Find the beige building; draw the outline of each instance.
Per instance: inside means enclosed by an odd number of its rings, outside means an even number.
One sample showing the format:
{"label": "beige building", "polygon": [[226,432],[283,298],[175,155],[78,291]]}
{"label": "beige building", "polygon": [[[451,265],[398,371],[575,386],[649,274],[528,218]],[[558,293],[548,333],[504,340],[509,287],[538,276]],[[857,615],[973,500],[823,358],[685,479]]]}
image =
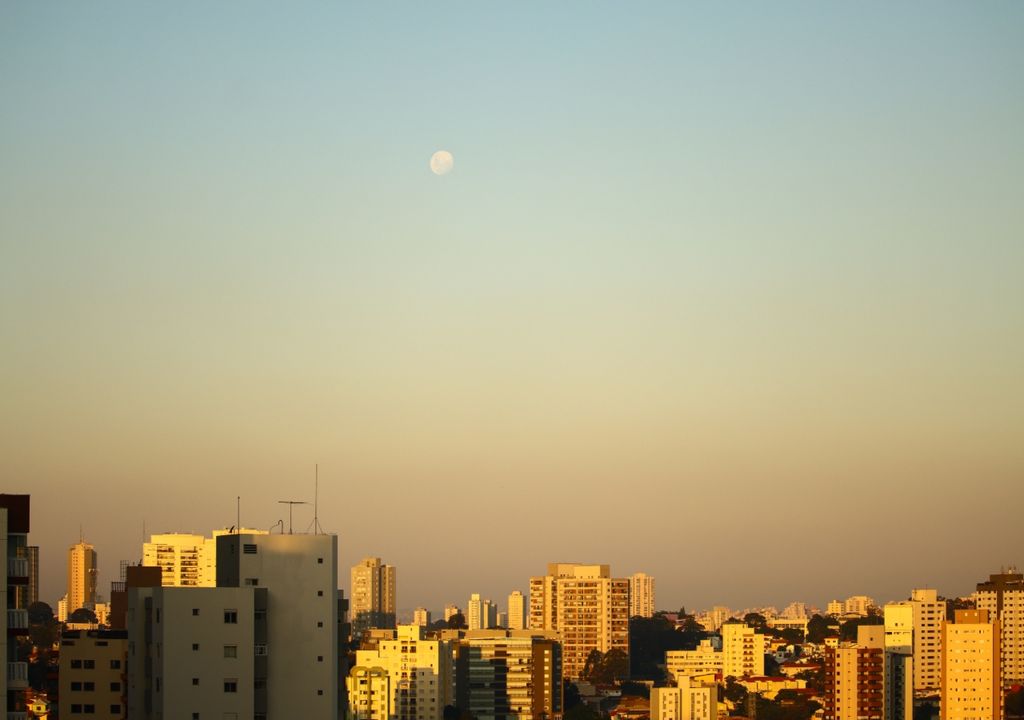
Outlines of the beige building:
{"label": "beige building", "polygon": [[732,677],[759,676],[764,674],[765,635],[757,633],[753,628],[738,622],[727,622],[721,627],[722,637],[722,650],[723,658],[722,671],[724,677]]}
{"label": "beige building", "polygon": [[530,581],[530,628],[534,630],[554,630],[561,638],[563,671],[566,678],[573,680],[580,678],[588,655],[595,649],[603,653],[616,649],[628,655],[629,651],[629,579],[611,578],[609,565],[587,565],[572,563],[550,563],[547,576],[532,577]]}
{"label": "beige building", "polygon": [[97,571],[97,554],[93,546],[82,541],[70,547],[68,554],[67,583],[67,604],[69,617],[75,610],[81,608],[93,609],[96,601]]}
{"label": "beige building", "polygon": [[526,598],[521,591],[515,590],[508,597],[508,625],[509,629],[520,630],[527,628],[527,603]]}
{"label": "beige building", "polygon": [[717,683],[713,681],[705,682],[688,677],[681,677],[675,687],[652,688],[650,699],[650,720],[716,720],[718,713]]}
{"label": "beige building", "polygon": [[1000,663],[1002,688],[1005,692],[1015,685],[1024,685],[1024,576],[1011,567],[999,574],[991,575],[989,580],[978,584],[976,591],[973,595],[977,609],[988,611],[990,618],[994,620],[999,630]]}
{"label": "beige building", "polygon": [[[161,584],[166,587],[216,587],[216,559],[217,537],[233,533],[234,529],[213,530],[212,537],[187,533],[167,533],[151,535],[150,541],[143,544],[142,565],[152,567],[160,567],[162,572]],[[269,534],[264,530],[242,528],[237,534]]]}
{"label": "beige building", "polygon": [[346,687],[348,695],[348,705],[351,720],[389,720],[392,699],[391,674],[383,667],[366,667],[357,665],[351,669],[346,679]]}
{"label": "beige building", "polygon": [[413,612],[413,619],[412,624],[423,627],[430,625],[431,621],[431,615],[430,611],[422,607],[417,607]]}
{"label": "beige building", "polygon": [[113,720],[127,717],[126,663],[128,646],[127,632],[123,630],[64,631],[61,640],[59,663],[59,716],[68,718],[81,715],[102,720]]}
{"label": "beige building", "polygon": [[350,616],[352,620],[352,631],[355,636],[370,628],[394,628],[396,624],[397,569],[393,566],[382,564],[381,558],[367,557],[351,568]]}
{"label": "beige building", "polygon": [[480,630],[467,632],[458,645],[456,704],[478,720],[560,720],[563,711],[561,647],[554,632],[526,630]]}
{"label": "beige building", "polygon": [[711,640],[702,640],[697,648],[692,650],[667,651],[665,663],[669,682],[678,682],[682,679],[699,675],[714,674],[722,674],[724,658],[723,653],[714,647]]}
{"label": "beige building", "polygon": [[836,600],[832,600],[827,603],[826,614],[832,616],[840,616],[845,614],[845,605],[842,601]]}
{"label": "beige building", "polygon": [[908,608],[911,613],[911,627],[907,630],[912,637],[913,673],[913,690],[922,693],[938,692],[941,681],[942,648],[941,643],[941,628],[946,616],[946,602],[938,598],[936,589],[913,589],[910,600],[894,603],[890,603],[885,606],[885,612],[887,631],[891,624],[889,618],[906,618],[904,613],[896,614],[896,607]]}
{"label": "beige building", "polygon": [[914,607],[908,603],[889,603],[884,608],[884,630],[883,707],[886,720],[913,720],[914,637]]}
{"label": "beige building", "polygon": [[940,711],[942,720],[999,720],[1002,715],[1002,694],[1000,682],[1000,645],[999,630],[987,610],[956,610],[954,622],[944,622],[942,632],[943,656]]}
{"label": "beige building", "polygon": [[[349,674],[347,685],[350,689],[349,702],[353,713],[358,706],[361,720],[442,720],[444,706],[454,703],[454,674],[453,649],[449,641],[426,639],[424,628],[416,625],[401,625],[395,630],[388,631],[390,638],[379,640],[375,649],[356,651],[356,666]],[[385,686],[381,677],[372,675],[369,670],[382,670],[387,676],[387,688],[390,693],[386,706],[381,703],[379,696]],[[384,715],[376,714],[382,707]]]}
{"label": "beige building", "polygon": [[453,604],[447,604],[444,609],[444,618],[446,622],[456,615],[462,613],[459,607]]}
{"label": "beige building", "polygon": [[652,617],[655,611],[655,579],[641,571],[630,576],[630,617],[638,616],[647,618]]}
{"label": "beige building", "polygon": [[885,669],[884,627],[876,625],[858,627],[858,639],[856,643],[842,643],[836,648],[828,648],[826,652],[825,673],[825,696],[824,720],[883,720],[885,711],[883,690]]}

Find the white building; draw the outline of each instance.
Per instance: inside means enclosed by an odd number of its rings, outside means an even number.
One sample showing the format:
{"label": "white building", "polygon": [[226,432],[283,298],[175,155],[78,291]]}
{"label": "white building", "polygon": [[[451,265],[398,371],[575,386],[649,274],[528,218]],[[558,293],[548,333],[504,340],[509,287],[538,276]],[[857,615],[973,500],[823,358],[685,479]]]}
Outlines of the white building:
{"label": "white building", "polygon": [[413,613],[413,625],[425,627],[431,624],[431,615],[430,611],[422,607],[417,607]]}
{"label": "white building", "polygon": [[[349,702],[354,711],[358,704],[361,720],[442,720],[444,706],[455,703],[453,649],[447,640],[425,640],[424,628],[416,625],[400,625],[390,639],[379,640],[376,649],[356,651],[356,666],[350,673],[347,685],[350,689]],[[384,686],[381,679],[375,678],[370,671],[379,669],[388,675],[387,685],[390,695],[386,706],[376,701],[377,695]],[[379,716],[374,708],[383,708],[384,714]],[[352,688],[357,694],[355,698],[351,695]]]}
{"label": "white building", "polygon": [[913,712],[915,652],[914,641],[914,608],[908,603],[889,603],[884,608],[884,640],[883,699],[885,720],[912,720]]}
{"label": "white building", "polygon": [[724,653],[716,649],[710,639],[701,641],[698,647],[693,650],[682,650],[666,651],[665,665],[669,680],[677,683],[682,679],[695,676],[723,673]]}
{"label": "white building", "polygon": [[367,557],[351,568],[350,578],[351,582],[350,609],[353,636],[357,636],[369,628],[394,628],[396,623],[397,601],[397,569],[393,566],[383,564],[380,558]]}
{"label": "white building", "polygon": [[446,622],[456,615],[462,613],[459,607],[453,604],[447,604],[444,609],[444,618]]}
{"label": "white building", "polygon": [[727,622],[722,626],[723,662],[723,677],[731,677],[759,676],[764,674],[765,636],[745,624],[736,622]]}
{"label": "white building", "polygon": [[508,597],[508,625],[509,629],[517,630],[526,629],[527,625],[527,614],[526,616],[527,603],[526,599],[522,592],[515,590]]}
{"label": "white building", "polygon": [[356,665],[346,678],[346,687],[348,695],[349,711],[351,720],[385,720],[389,718],[392,699],[391,677],[387,670],[381,667],[367,667]]}
{"label": "white building", "polygon": [[652,688],[650,699],[650,720],[716,720],[718,708],[717,695],[717,684],[713,682],[700,682],[684,676],[677,683],[676,687]]}
{"label": "white building", "polygon": [[946,618],[946,602],[937,598],[937,591],[933,589],[913,589],[910,600],[886,604],[885,609],[887,645],[890,639],[890,618],[900,618],[901,624],[906,613],[897,613],[895,608],[902,607],[909,609],[911,613],[911,625],[913,665],[913,690],[922,693],[935,693],[942,687],[942,625]]}
{"label": "white building", "polygon": [[999,662],[1001,670],[1002,686],[1004,691],[1015,685],[1024,684],[1024,576],[1011,567],[996,575],[991,575],[989,581],[978,584],[976,591],[973,595],[978,610],[987,610],[990,619],[994,621],[999,631],[998,645],[1000,654]]}
{"label": "white building", "polygon": [[466,620],[468,629],[471,630],[491,629],[497,626],[497,606],[488,599],[482,599],[478,593],[473,593],[470,598],[467,604],[467,613]]}
{"label": "white building", "polygon": [[844,604],[844,610],[845,614],[850,615],[867,616],[870,608],[874,606],[874,600],[868,596],[852,596],[847,598]]}
{"label": "white building", "polygon": [[630,617],[638,616],[647,618],[652,617],[655,611],[655,578],[642,572],[638,572],[630,576]]}
{"label": "white building", "polygon": [[[217,537],[232,533],[233,529],[214,530],[211,537],[188,533],[170,533],[154,534],[150,536],[150,541],[143,544],[143,566],[160,567],[162,572],[161,584],[166,587],[216,587],[216,559]],[[266,530],[243,529],[238,534],[268,534]]]}

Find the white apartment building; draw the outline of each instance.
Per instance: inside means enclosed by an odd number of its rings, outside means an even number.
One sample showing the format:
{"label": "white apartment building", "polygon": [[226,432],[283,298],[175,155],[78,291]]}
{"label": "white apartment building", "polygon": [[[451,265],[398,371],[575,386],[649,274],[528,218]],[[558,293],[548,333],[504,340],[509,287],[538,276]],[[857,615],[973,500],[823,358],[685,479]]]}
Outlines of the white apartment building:
{"label": "white apartment building", "polygon": [[527,603],[526,598],[521,591],[515,590],[508,597],[508,625],[509,629],[520,630],[527,628]]}
{"label": "white apartment building", "polygon": [[842,601],[836,600],[832,600],[827,603],[826,614],[832,616],[840,616],[845,614],[845,605]]}
{"label": "white apartment building", "polygon": [[754,629],[742,623],[734,622],[727,622],[722,627],[723,676],[737,678],[764,674],[764,657],[766,644],[764,635],[756,633]]}
{"label": "white apartment building", "polygon": [[976,591],[973,595],[977,609],[988,611],[990,619],[994,620],[999,630],[1000,664],[1003,690],[1006,690],[1015,685],[1024,684],[1024,576],[1011,567],[998,574],[991,575],[989,581],[978,584]]}
{"label": "white apartment building", "polygon": [[629,577],[630,587],[630,617],[638,616],[647,618],[652,617],[655,611],[655,578],[642,572],[638,572]]}
{"label": "white apartment building", "polygon": [[576,680],[582,675],[588,654],[595,649],[603,653],[616,649],[629,654],[629,579],[611,578],[609,565],[588,565],[573,563],[550,563],[547,576],[531,577],[530,582],[530,629],[558,631],[562,645],[563,671],[566,678]]}
{"label": "white apartment building", "polygon": [[[390,639],[380,639],[376,649],[356,651],[356,668],[350,672],[347,684],[350,689],[349,700],[354,712],[357,703],[362,713],[359,720],[442,720],[444,706],[455,703],[453,648],[448,640],[425,640],[424,628],[416,625],[399,625]],[[381,678],[371,675],[370,670],[380,670],[386,673],[390,694],[386,706],[379,702],[379,693],[384,686]],[[375,708],[383,708],[383,714],[377,716]],[[356,692],[356,698],[351,693],[352,687]]]}
{"label": "white apartment building", "polygon": [[392,699],[391,676],[387,670],[381,667],[366,667],[357,665],[351,669],[346,679],[346,687],[348,695],[349,712],[351,720],[389,720]]}
{"label": "white apartment building", "polygon": [[413,620],[412,624],[423,627],[430,625],[431,621],[431,615],[430,611],[422,607],[417,607],[413,613]]}
{"label": "white apartment building", "polygon": [[890,616],[896,622],[898,617],[900,625],[906,614],[897,612],[895,608],[904,607],[910,610],[912,618],[911,626],[909,630],[912,637],[913,671],[913,690],[920,692],[937,692],[941,686],[942,671],[941,666],[942,659],[941,632],[942,625],[946,618],[946,603],[938,598],[936,589],[913,589],[910,600],[886,604],[885,609],[887,643],[890,639]]}
{"label": "white apartment building", "polygon": [[912,720],[913,715],[914,667],[914,608],[908,603],[889,603],[884,608],[883,646],[884,652],[883,684],[884,690],[883,706],[885,720]]}
{"label": "white apartment building", "polygon": [[861,595],[848,597],[844,604],[844,612],[849,615],[853,614],[861,616],[867,616],[870,607],[874,606],[874,600],[868,596]]}
{"label": "white apartment building", "polygon": [[714,606],[708,611],[698,614],[696,617],[697,622],[703,626],[707,631],[714,632],[718,631],[724,623],[732,617],[732,612],[728,607],[722,606]]}
{"label": "white apartment building", "polygon": [[456,615],[462,613],[459,607],[453,604],[447,604],[444,609],[444,618],[446,622]]}
{"label": "white apartment building", "polygon": [[987,610],[956,610],[954,622],[944,623],[942,635],[944,654],[940,716],[942,720],[970,720],[974,719],[997,720],[1002,717],[1003,701],[1000,678],[1000,649],[999,630]]}
{"label": "white apartment building", "polygon": [[[154,534],[150,536],[150,541],[143,544],[142,565],[152,567],[160,567],[162,572],[161,584],[166,587],[216,587],[216,558],[217,536],[231,534],[234,530],[222,529],[213,531],[211,537],[188,533],[170,533]],[[268,534],[266,530],[248,529],[243,528],[238,534]]]}
{"label": "white apartment building", "polygon": [[650,699],[650,720],[716,720],[718,709],[717,694],[718,688],[716,682],[700,682],[688,677],[681,677],[675,687],[652,688]]}
{"label": "white apartment building", "polygon": [[711,640],[707,639],[701,641],[698,647],[693,650],[684,650],[666,651],[665,665],[669,681],[678,683],[681,679],[708,674],[720,674],[723,670],[724,656],[723,652],[715,648]]}

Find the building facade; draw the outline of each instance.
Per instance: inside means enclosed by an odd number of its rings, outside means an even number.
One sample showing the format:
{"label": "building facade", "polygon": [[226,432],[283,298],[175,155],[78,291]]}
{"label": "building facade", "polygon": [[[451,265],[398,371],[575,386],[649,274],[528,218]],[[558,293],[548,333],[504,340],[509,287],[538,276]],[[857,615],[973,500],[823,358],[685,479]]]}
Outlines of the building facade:
{"label": "building facade", "polygon": [[630,591],[630,617],[638,616],[648,618],[652,617],[655,611],[655,578],[642,572],[638,572],[629,577]]}
{"label": "building facade", "polygon": [[413,613],[413,624],[418,626],[425,627],[431,624],[431,615],[430,611],[422,607],[417,607]]}
{"label": "building facade", "polygon": [[561,642],[563,672],[566,678],[573,680],[581,678],[590,651],[596,650],[605,653],[615,649],[629,655],[629,579],[611,577],[609,565],[587,565],[572,563],[550,563],[547,576],[532,577],[530,581],[530,610],[529,621],[531,630],[548,630],[557,632]]}
{"label": "building facade", "polygon": [[986,610],[999,629],[1000,665],[1002,688],[1006,691],[1017,685],[1024,685],[1024,575],[1011,567],[998,574],[991,575],[988,581],[979,583],[973,596],[978,610]]}
{"label": "building facade", "polygon": [[722,670],[723,676],[737,678],[764,675],[765,636],[743,623],[735,622],[727,622],[721,627],[722,637],[722,649],[723,661]]}
{"label": "building facade", "polygon": [[515,590],[508,597],[508,629],[519,630],[527,629],[527,601],[522,592]]}
{"label": "building facade", "polygon": [[700,681],[687,677],[682,677],[674,687],[652,688],[650,699],[650,720],[716,720],[718,713],[717,683]]}
{"label": "building facade", "polygon": [[1000,720],[1003,709],[1000,666],[1000,636],[999,629],[987,610],[956,610],[953,622],[944,622],[942,631],[943,651],[943,671],[941,685],[940,715],[942,720]]}
{"label": "building facade", "polygon": [[722,675],[724,659],[723,652],[715,648],[711,640],[701,640],[698,647],[693,650],[666,651],[665,663],[669,681],[677,683],[684,678],[709,674]]}
{"label": "building facade", "polygon": [[837,647],[826,649],[825,675],[825,697],[824,720],[884,720],[884,626],[863,626],[858,629],[858,641],[854,643],[844,643]]}
{"label": "building facade", "polygon": [[27,588],[29,581],[28,535],[30,530],[30,495],[0,494],[0,580],[3,584],[4,592],[0,593],[0,657],[6,667],[0,675],[0,699],[5,703],[8,713],[24,713],[24,692],[28,687],[28,663],[19,660],[17,638],[28,635],[28,623],[27,606],[21,606],[23,599],[27,599]]}
{"label": "building facade", "polygon": [[909,608],[912,615],[911,627],[913,663],[913,690],[924,694],[937,692],[941,686],[941,664],[942,660],[941,631],[942,625],[946,618],[946,602],[938,598],[936,589],[913,589],[909,600],[897,603],[888,603],[885,608],[887,626],[889,625],[890,609],[899,606]]}
{"label": "building facade", "polygon": [[76,631],[66,631],[62,634],[59,663],[59,718],[83,715],[100,720],[119,720],[127,717],[127,695],[126,668],[128,641],[126,630],[80,630]]}

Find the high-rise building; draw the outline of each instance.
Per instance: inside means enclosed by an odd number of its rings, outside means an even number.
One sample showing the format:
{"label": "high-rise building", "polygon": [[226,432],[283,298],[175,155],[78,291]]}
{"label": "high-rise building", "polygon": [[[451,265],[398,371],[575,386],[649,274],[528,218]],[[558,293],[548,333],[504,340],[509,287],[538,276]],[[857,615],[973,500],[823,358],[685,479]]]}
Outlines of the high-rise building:
{"label": "high-rise building", "polygon": [[413,625],[425,627],[431,624],[431,615],[430,611],[422,607],[417,607],[413,613]]}
{"label": "high-rise building", "polygon": [[914,624],[914,608],[908,603],[889,603],[884,608],[884,662],[883,695],[884,715],[887,720],[913,720]]}
{"label": "high-rise building", "polygon": [[59,664],[59,717],[74,717],[80,715],[106,720],[119,720],[127,717],[127,691],[125,679],[128,642],[126,630],[71,630],[62,634]]}
{"label": "high-rise building", "polygon": [[885,711],[883,690],[885,669],[884,652],[884,626],[859,626],[857,643],[843,643],[839,647],[826,649],[825,675],[825,699],[824,720],[883,720]]}
{"label": "high-rise building", "polygon": [[[444,707],[454,703],[454,680],[453,649],[447,640],[427,639],[424,628],[416,625],[399,625],[397,630],[388,631],[391,638],[380,639],[374,649],[356,651],[356,665],[350,672],[346,684],[349,690],[349,705],[361,720],[442,720]],[[388,676],[386,688],[390,693],[387,704],[379,702],[379,694],[386,687],[371,672],[382,669]]]}
{"label": "high-rise building", "polygon": [[338,691],[343,647],[339,640],[341,600],[337,590],[337,538],[332,535],[274,534],[270,535],[232,534],[218,537],[217,558],[217,587],[128,587],[129,671],[129,717],[143,719],[205,717],[293,717],[340,718],[348,696]]}
{"label": "high-rise building", "polygon": [[522,592],[515,590],[508,597],[508,625],[509,629],[517,630],[526,629],[527,625],[526,605],[526,599]]}
{"label": "high-rise building", "polygon": [[453,616],[462,613],[459,607],[453,604],[447,604],[444,609],[444,618],[446,622],[450,620]]}
{"label": "high-rise building", "polygon": [[868,596],[852,596],[847,598],[844,604],[844,610],[845,614],[864,616],[869,615],[869,608],[874,607],[874,600]]}
{"label": "high-rise building", "polygon": [[836,600],[831,600],[827,604],[826,614],[832,616],[842,616],[845,612],[845,605],[842,601]]}
{"label": "high-rise building", "polygon": [[29,582],[29,560],[25,551],[30,529],[30,495],[0,494],[0,580],[4,591],[0,593],[0,659],[6,667],[0,674],[0,701],[5,702],[9,717],[16,715],[24,717],[24,707],[25,691],[28,686],[28,664],[19,659],[17,637],[28,635],[27,607],[19,607],[19,601],[27,595],[26,589]]}
{"label": "high-rise building", "polygon": [[563,672],[567,679],[580,679],[590,652],[596,649],[604,654],[614,649],[629,654],[629,579],[611,577],[609,565],[588,565],[573,563],[550,563],[547,576],[531,577],[530,582],[530,608],[529,623],[532,630],[555,630],[561,639]]}
{"label": "high-rise building", "polygon": [[[891,608],[902,606],[910,609],[912,616],[911,630],[912,634],[913,676],[913,690],[922,694],[936,693],[940,689],[942,652],[941,641],[941,628],[946,616],[946,602],[937,598],[937,591],[933,589],[913,589],[909,600],[896,603],[890,603],[885,606],[886,623],[888,627]],[[892,617],[904,617],[901,613]]]}
{"label": "high-rise building", "polygon": [[69,615],[79,608],[85,608],[92,609],[96,601],[97,565],[97,554],[93,546],[83,540],[70,547],[68,555],[67,584],[67,599]]}
{"label": "high-rise building", "polygon": [[991,575],[989,580],[978,584],[973,596],[978,610],[987,610],[991,619],[995,621],[999,631],[1000,665],[1002,687],[1005,692],[1017,685],[1024,685],[1024,574],[1017,572],[1016,568],[1011,567],[998,574]]}
{"label": "high-rise building", "polygon": [[562,716],[562,671],[560,645],[555,633],[529,630],[467,630],[457,649],[457,705],[479,720],[559,720]]}
{"label": "high-rise building", "polygon": [[397,572],[395,566],[383,565],[380,558],[367,557],[351,568],[351,593],[350,606],[352,621],[353,635],[357,636],[367,629],[374,628],[388,629],[396,627],[396,598]]}
{"label": "high-rise building", "polygon": [[655,578],[642,572],[638,572],[629,577],[630,591],[630,617],[638,616],[647,618],[652,617],[655,611]]}
{"label": "high-rise building", "polygon": [[781,617],[789,619],[802,619],[808,617],[807,605],[803,602],[796,601],[789,604],[781,613]]}
{"label": "high-rise building", "polygon": [[468,630],[475,630],[488,629],[494,626],[497,622],[492,622],[491,614],[492,606],[490,600],[482,599],[479,593],[473,593],[470,598],[467,604],[467,614],[466,619]]}
{"label": "high-rise building", "polygon": [[1002,693],[1000,679],[1000,643],[999,630],[986,609],[976,610],[956,610],[953,622],[944,622],[942,633],[943,655],[940,710],[942,720],[966,720],[970,719],[999,720],[1002,716]]}
{"label": "high-rise building", "polygon": [[717,701],[718,687],[715,681],[699,681],[688,676],[679,677],[675,687],[652,688],[650,699],[650,720],[717,720]]}
{"label": "high-rise building", "polygon": [[739,678],[753,676],[762,676],[764,672],[765,636],[755,631],[752,627],[740,622],[726,622],[722,627],[723,676]]}

